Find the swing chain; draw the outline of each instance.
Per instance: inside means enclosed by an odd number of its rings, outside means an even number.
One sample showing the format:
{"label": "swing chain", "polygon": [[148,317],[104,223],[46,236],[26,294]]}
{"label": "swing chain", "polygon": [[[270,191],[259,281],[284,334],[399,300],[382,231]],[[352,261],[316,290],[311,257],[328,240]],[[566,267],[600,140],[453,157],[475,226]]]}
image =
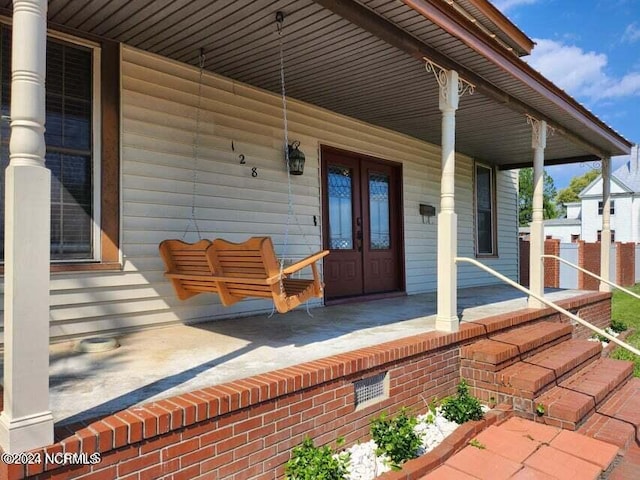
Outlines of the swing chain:
{"label": "swing chain", "polygon": [[192,183],[192,192],[191,213],[190,220],[183,235],[183,240],[185,239],[191,225],[193,225],[200,241],[202,238],[201,232],[197,221],[196,212],[197,185],[198,177],[199,144],[200,140],[201,107],[202,93],[203,76],[206,57],[205,58],[204,48],[201,48],[199,58],[199,69],[198,96],[196,112],[196,127],[192,146],[193,158]]}
{"label": "swing chain", "polygon": [[284,147],[288,192],[288,208],[283,250],[280,259],[280,289],[281,295],[285,295],[284,283],[284,264],[288,249],[288,241],[291,218],[293,214],[293,208],[291,178],[289,164],[290,164],[288,144],[289,146],[287,111],[287,103],[285,83],[284,48],[283,28],[284,18],[284,13],[279,10],[276,14],[277,31],[279,39],[279,50],[280,70],[281,90],[283,117]]}

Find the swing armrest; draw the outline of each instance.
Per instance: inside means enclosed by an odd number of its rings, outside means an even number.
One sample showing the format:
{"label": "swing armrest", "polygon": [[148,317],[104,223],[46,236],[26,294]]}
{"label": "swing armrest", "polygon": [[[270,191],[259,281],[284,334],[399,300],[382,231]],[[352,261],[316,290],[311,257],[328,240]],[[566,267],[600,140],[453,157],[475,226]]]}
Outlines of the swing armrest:
{"label": "swing armrest", "polygon": [[283,273],[287,275],[294,273],[300,270],[305,267],[313,264],[330,253],[328,250],[323,250],[325,251],[318,252],[288,267],[283,269]]}
{"label": "swing armrest", "polygon": [[202,275],[178,273],[165,273],[165,277],[178,279],[200,281],[212,281],[232,283],[256,285],[271,285],[279,281],[279,275],[263,279],[240,277],[219,276],[213,275]]}

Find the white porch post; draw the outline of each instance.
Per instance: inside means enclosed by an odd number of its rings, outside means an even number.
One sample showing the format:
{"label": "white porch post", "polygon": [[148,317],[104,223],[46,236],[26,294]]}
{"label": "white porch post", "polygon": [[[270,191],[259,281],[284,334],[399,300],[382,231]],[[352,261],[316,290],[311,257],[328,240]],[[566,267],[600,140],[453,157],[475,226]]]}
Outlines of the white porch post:
{"label": "white porch post", "polygon": [[459,319],[457,315],[457,269],[456,265],[457,247],[457,217],[455,210],[455,113],[458,108],[460,97],[466,92],[473,93],[475,86],[460,78],[455,70],[447,70],[425,58],[427,71],[433,72],[439,85],[439,107],[442,113],[441,152],[441,196],[440,211],[438,215],[437,276],[437,302],[436,331],[456,332],[459,328]]}
{"label": "white porch post", "polygon": [[[610,280],[610,257],[611,237],[610,214],[610,183],[611,163],[609,157],[602,157],[602,174],[603,196],[602,226],[601,235],[601,250],[600,277],[606,280]],[[599,287],[600,292],[611,292],[611,287],[606,283],[601,281]]]}
{"label": "white porch post", "polygon": [[4,410],[0,416],[0,445],[5,452],[21,452],[53,443],[53,418],[49,408],[49,285],[50,235],[50,171],[44,167],[45,144],[44,139],[45,98],[46,20],[47,0],[13,0],[12,80],[10,162],[6,172],[5,214],[4,377]]}
{"label": "white porch post", "polygon": [[438,257],[437,262],[437,305],[436,330],[451,332],[457,331],[459,327],[459,320],[457,314],[457,270],[455,259],[457,252],[457,215],[454,208],[455,204],[455,113],[459,104],[458,81],[458,75],[455,70],[441,71],[441,78],[446,79],[441,85],[439,99],[439,107],[442,113],[441,150],[441,194],[440,211],[438,215],[437,246]]}
{"label": "white porch post", "polygon": [[[532,220],[530,230],[530,278],[529,288],[532,292],[540,297],[544,296],[544,267],[542,259],[544,252],[544,235],[543,212],[544,184],[544,150],[546,146],[547,126],[546,121],[538,120],[528,116],[528,121],[532,128],[532,147],[534,151],[533,174]],[[530,295],[528,302],[529,308],[542,308],[546,305]]]}

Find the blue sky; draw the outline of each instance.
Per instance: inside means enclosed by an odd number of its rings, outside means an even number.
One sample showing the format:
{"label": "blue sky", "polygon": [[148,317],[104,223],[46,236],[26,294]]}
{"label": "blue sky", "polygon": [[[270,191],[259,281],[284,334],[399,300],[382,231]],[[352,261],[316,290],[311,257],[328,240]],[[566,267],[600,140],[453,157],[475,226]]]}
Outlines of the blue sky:
{"label": "blue sky", "polygon": [[[524,59],[585,106],[615,130],[633,143],[640,143],[640,0],[493,0],[494,5],[531,38],[536,42],[532,55]],[[558,189],[565,187],[572,177],[588,170],[587,166],[579,168],[575,165],[548,167]],[[613,167],[617,168],[626,161],[626,157],[614,158]]]}

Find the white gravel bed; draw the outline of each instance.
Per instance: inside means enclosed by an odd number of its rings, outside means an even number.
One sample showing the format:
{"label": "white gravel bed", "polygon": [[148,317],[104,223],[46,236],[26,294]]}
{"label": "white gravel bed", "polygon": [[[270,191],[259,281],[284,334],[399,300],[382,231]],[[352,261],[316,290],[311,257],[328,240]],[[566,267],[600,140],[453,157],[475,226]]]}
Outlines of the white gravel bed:
{"label": "white gravel bed", "polygon": [[[345,479],[349,480],[372,480],[383,473],[391,470],[391,462],[387,455],[376,456],[377,445],[373,439],[367,442],[357,444],[344,451],[350,453],[350,459],[348,468],[349,472]],[[417,417],[418,422],[414,429],[421,439],[421,445],[417,453],[418,457],[432,450],[438,445],[459,426],[457,423],[449,421],[442,416],[438,408],[435,415],[431,412]]]}
{"label": "white gravel bed", "polygon": [[[614,331],[609,327],[608,327],[604,329],[606,333],[607,333],[612,336],[617,338],[620,334],[620,333]],[[601,341],[603,348],[607,347],[609,343],[609,342],[608,338],[606,341]],[[590,341],[600,341],[597,337],[593,336],[588,339]]]}

